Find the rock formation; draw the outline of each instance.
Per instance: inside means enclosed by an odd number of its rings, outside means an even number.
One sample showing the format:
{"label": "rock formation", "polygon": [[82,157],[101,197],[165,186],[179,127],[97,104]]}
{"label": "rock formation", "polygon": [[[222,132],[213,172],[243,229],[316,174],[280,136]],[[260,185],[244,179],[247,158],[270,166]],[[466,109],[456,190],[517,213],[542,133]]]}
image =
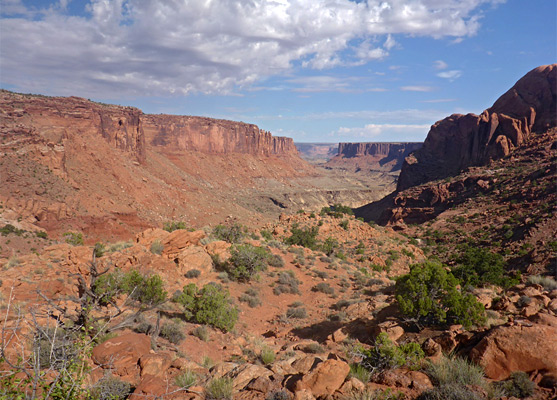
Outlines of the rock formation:
{"label": "rock formation", "polygon": [[270,132],[259,129],[256,125],[239,122],[200,117],[169,115],[143,115],[144,128],[148,143],[152,146],[167,146],[176,150],[188,150],[214,154],[243,153],[255,155],[297,155],[297,151],[292,138],[272,136]]}
{"label": "rock formation", "polygon": [[412,152],[422,147],[422,143],[416,142],[399,143],[377,142],[362,142],[358,143],[339,143],[338,150],[338,154],[327,163],[327,167],[353,169],[356,171],[377,171],[390,172],[400,170],[403,160]]}
{"label": "rock formation", "polygon": [[455,114],[435,123],[430,130],[422,148],[406,158],[403,164],[397,187],[398,191],[433,180],[451,176],[470,166],[484,165],[491,160],[509,155],[514,149],[527,143],[533,133],[544,131],[557,125],[556,103],[557,73],[557,64],[537,67],[522,78],[508,91],[497,100],[492,107],[484,111],[481,115],[469,114],[465,115]]}

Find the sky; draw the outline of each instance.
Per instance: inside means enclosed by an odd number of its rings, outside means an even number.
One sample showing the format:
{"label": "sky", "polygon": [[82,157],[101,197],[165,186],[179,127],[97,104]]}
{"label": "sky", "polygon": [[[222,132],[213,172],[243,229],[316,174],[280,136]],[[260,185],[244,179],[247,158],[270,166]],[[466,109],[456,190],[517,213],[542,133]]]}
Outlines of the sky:
{"label": "sky", "polygon": [[0,86],[11,91],[57,96],[76,96],[102,102],[138,107],[146,113],[196,115],[254,123],[278,136],[288,136],[299,142],[384,142],[423,141],[433,123],[453,113],[481,113],[528,71],[538,66],[557,62],[557,0],[150,0],[0,0]]}

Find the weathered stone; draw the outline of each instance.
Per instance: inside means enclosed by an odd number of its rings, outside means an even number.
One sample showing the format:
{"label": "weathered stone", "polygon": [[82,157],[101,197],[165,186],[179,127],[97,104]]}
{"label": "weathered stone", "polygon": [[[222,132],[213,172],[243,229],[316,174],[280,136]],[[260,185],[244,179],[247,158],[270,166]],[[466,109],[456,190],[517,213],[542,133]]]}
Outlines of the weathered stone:
{"label": "weathered stone", "polygon": [[350,370],[349,366],[346,362],[338,360],[327,360],[319,364],[299,381],[296,386],[296,392],[302,390],[307,389],[316,397],[331,395],[341,387]]}

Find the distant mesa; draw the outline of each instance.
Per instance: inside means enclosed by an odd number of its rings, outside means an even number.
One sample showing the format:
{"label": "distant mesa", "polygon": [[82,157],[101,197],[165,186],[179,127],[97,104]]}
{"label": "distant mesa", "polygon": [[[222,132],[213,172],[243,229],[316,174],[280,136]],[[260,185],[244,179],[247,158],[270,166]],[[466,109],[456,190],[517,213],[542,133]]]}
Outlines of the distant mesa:
{"label": "distant mesa", "polygon": [[490,161],[509,155],[515,149],[527,144],[532,134],[545,131],[557,125],[556,101],[557,75],[557,64],[538,67],[528,73],[494,103],[492,107],[484,111],[481,115],[469,114],[465,115],[455,114],[435,123],[431,128],[422,148],[407,157],[403,163],[397,187],[399,191],[433,180],[440,179],[455,175],[467,167],[485,165]]}
{"label": "distant mesa", "polygon": [[357,170],[365,170],[389,172],[399,171],[406,156],[418,149],[422,147],[423,143],[419,142],[404,142],[400,143],[378,142],[362,142],[358,143],[339,143],[338,151],[338,155],[329,161],[327,165],[333,167],[355,168]]}
{"label": "distant mesa", "polygon": [[295,145],[301,157],[307,161],[312,162],[325,162],[329,160],[337,154],[338,154],[338,143],[322,143],[300,142],[296,142]]}

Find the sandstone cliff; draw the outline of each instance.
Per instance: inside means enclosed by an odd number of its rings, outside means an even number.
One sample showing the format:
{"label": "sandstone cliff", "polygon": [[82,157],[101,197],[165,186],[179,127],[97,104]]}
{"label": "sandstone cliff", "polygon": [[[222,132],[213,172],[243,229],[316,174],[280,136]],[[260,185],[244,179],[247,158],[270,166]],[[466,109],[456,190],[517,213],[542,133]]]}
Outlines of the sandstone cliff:
{"label": "sandstone cliff", "polygon": [[214,154],[240,153],[256,155],[277,155],[281,156],[298,154],[292,138],[272,136],[270,132],[259,129],[256,125],[239,122],[200,117],[169,115],[143,115],[143,125],[149,146],[163,146],[179,150],[188,150]]}
{"label": "sandstone cliff", "polygon": [[359,143],[339,143],[338,150],[338,155],[331,159],[327,164],[329,167],[354,168],[360,170],[385,171],[391,172],[400,170],[404,158],[417,149],[421,148],[422,143],[416,142],[397,143],[381,142],[361,142]]}
{"label": "sandstone cliff", "polygon": [[533,133],[545,131],[557,125],[556,104],[557,64],[538,67],[531,71],[522,78],[508,91],[497,100],[492,107],[484,111],[481,115],[469,114],[465,115],[455,114],[435,123],[431,128],[422,148],[405,158],[397,186],[398,191],[433,180],[451,176],[470,166],[484,165],[491,160],[500,158],[509,154],[515,149],[527,143]]}

